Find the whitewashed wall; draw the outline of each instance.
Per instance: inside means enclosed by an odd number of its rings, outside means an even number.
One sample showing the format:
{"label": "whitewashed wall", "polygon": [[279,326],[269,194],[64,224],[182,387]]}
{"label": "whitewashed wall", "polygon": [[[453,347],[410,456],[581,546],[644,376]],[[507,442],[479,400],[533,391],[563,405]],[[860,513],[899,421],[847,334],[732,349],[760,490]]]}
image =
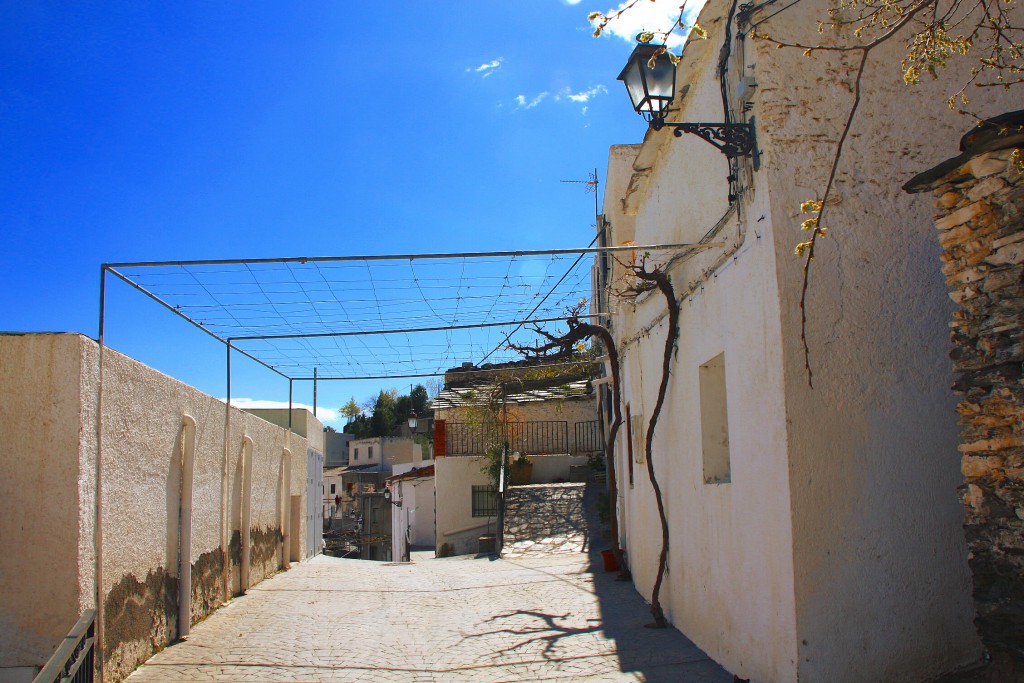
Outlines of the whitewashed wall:
{"label": "whitewashed wall", "polygon": [[445,543],[454,545],[456,554],[475,553],[478,547],[477,538],[486,531],[488,523],[493,534],[497,518],[472,517],[472,485],[490,485],[489,477],[481,471],[485,461],[484,457],[468,456],[440,457],[435,459],[436,517],[436,542],[438,547]]}
{"label": "whitewashed wall", "polygon": [[[227,456],[227,499],[223,494],[225,404],[110,349],[104,350],[102,456],[103,461],[102,570],[106,677],[120,678],[177,634],[178,524],[181,478],[180,458],[183,414],[196,419],[192,541],[192,621],[205,617],[222,603],[222,532],[227,536],[229,595],[240,591],[242,480],[240,464],[244,436],[252,440],[249,586],[277,570],[283,560],[282,521],[293,498],[305,510],[307,448],[322,449],[322,427],[308,430],[316,441],[305,439],[239,410],[231,409]],[[17,645],[19,661],[40,665],[78,617],[80,609],[93,605],[92,505],[95,477],[98,346],[81,335],[0,336],[5,402],[3,416],[4,468],[11,467],[10,483],[26,500],[47,498],[62,486],[77,486],[77,495],[64,495],[64,515],[41,520],[39,529],[4,529],[4,544],[56,544],[35,571],[7,552],[1,561],[3,581],[17,582],[25,592],[5,591],[0,599],[0,613],[13,636],[0,649],[7,658],[7,643],[28,643],[28,651]],[[49,595],[77,584],[77,598],[63,602],[65,614],[38,619],[39,608],[24,603],[18,595]],[[287,501],[281,497],[282,453],[291,450]],[[26,425],[35,425],[36,433],[54,429],[54,440],[24,437]],[[3,519],[14,519],[14,496],[2,498]],[[292,534],[305,538],[305,516],[292,517]],[[54,467],[55,481],[40,480],[39,463]],[[301,547],[290,559],[302,559]]]}
{"label": "whitewashed wall", "polygon": [[84,425],[94,425],[95,400],[82,380],[85,340],[75,335],[0,335],[0,545],[0,676],[32,676],[34,668],[46,661],[83,611],[94,606],[93,508],[94,504],[95,434]]}
{"label": "whitewashed wall", "polygon": [[[739,174],[748,185],[739,212],[727,215],[727,164],[718,151],[696,137],[650,132],[641,149],[612,148],[608,187],[625,188],[624,194],[606,197],[604,210],[613,227],[612,244],[634,239],[639,244],[695,241],[726,215],[715,241],[722,245],[675,265],[669,274],[684,301],[666,408],[656,432],[654,460],[666,501],[672,535],[669,576],[661,598],[673,623],[733,672],[756,681],[918,681],[968,662],[978,656],[957,497],[958,463],[946,324],[949,314],[927,207],[903,196],[899,186],[919,170],[947,157],[964,121],[946,110],[939,85],[926,84],[908,96],[899,78],[897,45],[868,72],[859,119],[851,135],[828,234],[815,261],[808,309],[814,388],[808,386],[799,339],[799,293],[802,262],[791,253],[801,238],[799,204],[821,188],[851,93],[849,79],[828,54],[812,57],[749,40],[732,51],[731,74],[754,74],[759,86],[753,107],[763,168]],[[666,306],[657,292],[634,306],[618,301],[613,325],[624,357],[624,399],[645,424],[656,399],[666,322],[656,320]],[[689,42],[679,73],[683,121],[719,121],[723,114],[716,67],[729,5],[712,0],[700,15],[711,40]],[[629,487],[624,428],[618,450],[625,541],[639,592],[650,597],[661,540],[645,464],[634,462],[634,485]],[[730,483],[704,483],[702,462],[699,366],[724,352],[731,462]],[[762,28],[778,37],[820,41],[816,20],[824,3],[799,3]],[[1008,100],[992,106],[980,96],[977,105],[990,115],[1014,108]]]}

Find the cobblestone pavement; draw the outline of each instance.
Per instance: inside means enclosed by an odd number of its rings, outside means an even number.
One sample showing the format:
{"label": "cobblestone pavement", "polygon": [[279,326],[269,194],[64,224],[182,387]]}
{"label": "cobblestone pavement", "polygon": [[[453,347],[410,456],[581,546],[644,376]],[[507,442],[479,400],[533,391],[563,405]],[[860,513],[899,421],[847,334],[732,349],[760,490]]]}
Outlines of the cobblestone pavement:
{"label": "cobblestone pavement", "polygon": [[487,681],[660,681],[678,683],[730,683],[733,678],[676,630],[646,629],[650,610],[629,582],[615,582],[613,574],[590,574],[587,554],[512,559],[459,557],[401,564],[317,557],[259,584],[193,628],[190,638],[157,654],[127,679],[132,683],[189,681],[390,681],[415,683]]}

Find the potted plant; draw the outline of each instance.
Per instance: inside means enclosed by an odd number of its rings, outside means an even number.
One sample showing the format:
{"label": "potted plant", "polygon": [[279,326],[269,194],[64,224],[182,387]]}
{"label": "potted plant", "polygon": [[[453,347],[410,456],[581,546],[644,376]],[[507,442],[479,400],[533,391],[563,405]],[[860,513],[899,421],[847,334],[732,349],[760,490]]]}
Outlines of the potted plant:
{"label": "potted plant", "polygon": [[509,463],[509,476],[511,485],[523,485],[531,483],[533,468],[533,464],[523,453],[516,451],[513,455]]}

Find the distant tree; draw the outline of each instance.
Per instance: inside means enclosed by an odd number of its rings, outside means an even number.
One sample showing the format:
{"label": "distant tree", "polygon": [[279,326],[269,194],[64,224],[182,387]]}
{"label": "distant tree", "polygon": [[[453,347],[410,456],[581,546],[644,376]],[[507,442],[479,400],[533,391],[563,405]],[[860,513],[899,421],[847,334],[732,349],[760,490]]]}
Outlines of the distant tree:
{"label": "distant tree", "polygon": [[409,395],[402,395],[397,398],[395,412],[397,421],[400,423],[405,421],[408,416],[413,409],[411,399]]}
{"label": "distant tree", "polygon": [[398,397],[395,389],[379,391],[370,420],[372,435],[377,437],[390,436],[398,421],[397,402]]}
{"label": "distant tree", "polygon": [[372,437],[370,418],[363,414],[358,414],[352,421],[345,425],[344,430],[345,433],[352,434],[355,439],[360,439]]}
{"label": "distant tree", "polygon": [[410,395],[411,401],[411,409],[418,415],[425,415],[428,411],[429,396],[427,389],[422,385],[417,385],[412,388]]}
{"label": "distant tree", "polygon": [[409,395],[399,395],[396,389],[381,390],[377,396],[364,402],[361,408],[353,398],[339,410],[349,419],[343,431],[352,434],[356,439],[391,436],[399,424],[405,421],[410,412],[415,411],[419,416],[429,412],[428,404],[429,400],[426,388],[421,385],[414,386]]}
{"label": "distant tree", "polygon": [[[428,394],[428,398],[437,396],[444,388],[444,379],[439,377],[427,381],[426,386],[426,390]],[[422,384],[417,386],[423,386]]]}
{"label": "distant tree", "polygon": [[362,414],[362,410],[353,396],[346,404],[339,409],[342,415],[347,418],[347,423],[351,423],[354,419]]}

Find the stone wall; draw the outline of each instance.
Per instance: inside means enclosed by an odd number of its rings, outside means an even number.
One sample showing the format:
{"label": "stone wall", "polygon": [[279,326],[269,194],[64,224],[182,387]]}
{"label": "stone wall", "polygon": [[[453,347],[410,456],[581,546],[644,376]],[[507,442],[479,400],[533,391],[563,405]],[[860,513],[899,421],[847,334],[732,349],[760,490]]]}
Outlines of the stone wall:
{"label": "stone wall", "polygon": [[580,552],[584,550],[587,525],[584,506],[585,484],[540,484],[510,487],[506,492],[503,557],[554,552]]}
{"label": "stone wall", "polygon": [[935,223],[942,248],[942,269],[950,288],[950,297],[959,305],[951,324],[956,391],[962,398],[957,409],[960,415],[962,468],[965,481],[961,491],[977,615],[976,623],[988,651],[996,658],[1024,659],[1024,390],[1022,383],[1024,296],[1024,175],[1015,162],[1006,133],[985,135],[971,132],[961,144],[968,151],[908,183],[908,191],[932,190],[937,211]]}

